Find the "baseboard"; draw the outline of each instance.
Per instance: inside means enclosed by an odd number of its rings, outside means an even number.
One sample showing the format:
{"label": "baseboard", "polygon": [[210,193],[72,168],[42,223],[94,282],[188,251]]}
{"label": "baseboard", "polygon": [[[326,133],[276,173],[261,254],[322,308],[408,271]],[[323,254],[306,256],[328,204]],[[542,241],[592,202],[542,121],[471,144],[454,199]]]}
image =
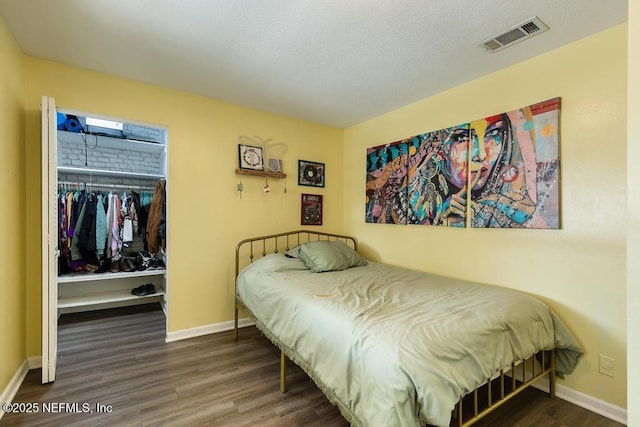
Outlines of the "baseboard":
{"label": "baseboard", "polygon": [[[29,370],[29,362],[25,359],[0,396],[0,402],[4,403],[8,403],[12,402],[21,385]],[[0,410],[0,420],[4,416],[5,412],[1,407]]]}
{"label": "baseboard", "polygon": [[[623,408],[619,407],[574,390],[556,382],[556,397],[569,402],[622,424],[627,425],[627,410]],[[543,391],[548,392],[549,388],[549,382],[548,378],[542,378],[534,383],[533,386]]]}
{"label": "baseboard", "polygon": [[[232,321],[217,323],[198,327],[185,329],[173,332],[167,332],[166,342],[170,342],[182,340],[196,337],[220,332],[233,330],[234,326],[234,322]],[[240,328],[242,328],[255,325],[255,321],[250,318],[240,318],[238,324]]]}
{"label": "baseboard", "polygon": [[30,370],[34,369],[38,369],[42,367],[42,356],[32,356],[34,357],[30,357],[27,359],[28,365],[28,369]]}

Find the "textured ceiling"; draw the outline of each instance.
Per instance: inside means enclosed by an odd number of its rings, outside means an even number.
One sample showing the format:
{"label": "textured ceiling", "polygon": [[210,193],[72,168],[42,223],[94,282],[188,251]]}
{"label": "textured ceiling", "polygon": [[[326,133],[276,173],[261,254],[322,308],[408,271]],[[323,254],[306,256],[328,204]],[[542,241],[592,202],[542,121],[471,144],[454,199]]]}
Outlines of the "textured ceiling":
{"label": "textured ceiling", "polygon": [[[0,14],[24,52],[30,55],[123,77],[336,127],[347,127],[626,21],[627,0],[270,0],[0,0]],[[488,53],[477,44],[533,16],[538,16],[550,30],[496,53]]]}

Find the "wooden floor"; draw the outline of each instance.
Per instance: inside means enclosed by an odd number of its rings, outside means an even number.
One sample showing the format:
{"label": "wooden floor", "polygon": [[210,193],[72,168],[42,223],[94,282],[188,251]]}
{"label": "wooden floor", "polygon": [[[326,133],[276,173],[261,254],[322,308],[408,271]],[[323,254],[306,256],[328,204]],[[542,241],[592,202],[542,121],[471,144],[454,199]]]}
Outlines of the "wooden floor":
{"label": "wooden floor", "polygon": [[[239,342],[235,342],[231,331],[170,343],[164,343],[164,315],[158,304],[132,308],[105,310],[89,313],[63,315],[60,320],[57,380],[52,384],[40,385],[40,370],[30,371],[13,402],[38,403],[40,413],[34,414],[7,413],[0,421],[0,426],[214,426],[348,426],[347,422],[307,376],[296,366],[290,363],[287,380],[288,393],[279,393],[279,351],[253,327],[241,329]],[[615,422],[559,399],[551,399],[543,392],[531,388],[479,423],[478,426],[621,426]],[[106,411],[98,414],[99,406]]]}

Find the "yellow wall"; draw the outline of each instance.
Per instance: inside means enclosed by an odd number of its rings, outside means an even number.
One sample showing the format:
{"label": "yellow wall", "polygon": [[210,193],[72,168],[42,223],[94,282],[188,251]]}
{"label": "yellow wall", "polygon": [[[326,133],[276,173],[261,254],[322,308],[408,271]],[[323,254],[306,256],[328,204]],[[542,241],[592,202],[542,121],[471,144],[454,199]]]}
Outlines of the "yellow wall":
{"label": "yellow wall", "polygon": [[[231,320],[233,316],[234,249],[236,242],[247,236],[300,228],[300,193],[310,192],[324,195],[324,225],[320,229],[341,231],[343,227],[342,166],[342,134],[341,130],[237,106],[214,100],[105,75],[26,56],[27,166],[31,172],[27,178],[27,252],[39,254],[40,236],[37,227],[40,220],[39,184],[40,180],[39,104],[41,95],[53,96],[59,109],[69,109],[164,126],[168,129],[168,228],[169,332]],[[243,176],[244,193],[241,200],[236,189],[240,178],[234,172],[238,165],[238,138],[242,135],[267,139],[288,144],[289,148],[284,158],[287,190],[284,194],[284,180],[268,180],[272,193],[264,194],[265,179]],[[40,323],[39,256],[27,260],[28,355],[40,355]],[[297,186],[297,159],[318,161],[326,164],[326,188],[320,189]]]}
{"label": "yellow wall", "polygon": [[[568,387],[621,407],[626,407],[626,367],[625,300],[626,163],[627,26],[621,25],[551,52],[483,77],[345,130],[344,181],[345,229],[358,237],[366,256],[390,263],[518,289],[537,295],[551,306],[574,332],[587,352],[575,371],[562,383]],[[453,229],[432,227],[364,224],[365,148],[525,106],[557,96],[561,96],[561,230],[513,230]],[[615,358],[615,379],[598,374],[598,354]]]}
{"label": "yellow wall", "polygon": [[0,223],[0,234],[3,242],[0,247],[0,362],[0,394],[7,385],[25,359],[26,339],[25,316],[25,246],[24,242],[25,224],[25,195],[24,101],[23,54],[5,25],[4,21],[0,18],[0,97],[0,145],[2,149],[0,159],[0,198],[3,207]]}
{"label": "yellow wall", "polygon": [[[627,169],[628,195],[627,272],[627,311],[628,315],[627,328],[627,342],[634,345],[628,345],[628,361],[640,361],[640,293],[640,232],[640,169],[637,164],[637,160],[640,156],[640,136],[637,127],[640,116],[640,2],[630,0],[628,12],[628,57],[629,61],[628,76],[628,118],[634,118],[627,123]],[[630,363],[628,377],[636,380],[628,382],[628,426],[640,426],[640,408],[637,404],[640,400],[640,363]]]}
{"label": "yellow wall", "polygon": [[[26,356],[40,355],[40,257],[40,222],[39,105],[41,94],[55,97],[59,107],[166,126],[169,133],[169,331],[175,331],[232,319],[233,246],[241,237],[299,227],[300,194],[311,189],[296,186],[297,159],[317,160],[327,164],[327,188],[313,191],[325,195],[324,230],[353,232],[359,239],[366,256],[392,263],[516,288],[535,294],[550,304],[573,331],[587,351],[576,371],[563,382],[566,386],[615,405],[626,407],[625,261],[626,203],[627,26],[623,25],[463,85],[343,131],[33,58],[23,56],[0,20],[0,133],[3,148],[0,185],[2,200],[19,200],[19,210],[5,211],[0,232],[16,245],[0,249],[1,285],[8,298],[0,299],[0,391]],[[365,148],[557,96],[562,97],[561,125],[562,201],[562,230],[463,230],[364,224],[364,174]],[[237,144],[239,135],[259,136],[290,144],[285,159],[288,194],[284,194],[282,181],[269,180],[273,192],[265,196],[260,178],[243,177],[245,192],[241,200],[236,191]],[[615,379],[598,374],[598,353],[616,358]],[[637,31],[638,13],[630,8],[629,38]],[[629,111],[638,111],[637,82],[629,101]],[[629,46],[629,71],[639,66]],[[640,181],[639,175],[629,170],[629,182]],[[629,159],[636,158],[631,142],[630,128]],[[631,271],[629,281],[640,275]]]}

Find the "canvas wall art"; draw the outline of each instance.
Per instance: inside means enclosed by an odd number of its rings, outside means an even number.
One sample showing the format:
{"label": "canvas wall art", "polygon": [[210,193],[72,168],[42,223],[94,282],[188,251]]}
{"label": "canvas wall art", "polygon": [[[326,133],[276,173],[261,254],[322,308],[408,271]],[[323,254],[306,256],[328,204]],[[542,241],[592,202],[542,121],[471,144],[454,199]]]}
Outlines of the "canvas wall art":
{"label": "canvas wall art", "polygon": [[471,212],[471,228],[522,228],[559,229],[559,121],[560,97],[472,122],[470,126],[469,180]]}
{"label": "canvas wall art", "polygon": [[465,227],[466,211],[465,204],[467,176],[468,124],[461,125],[423,134],[410,139],[416,143],[409,147],[408,184],[408,224],[438,225],[442,226]]}
{"label": "canvas wall art", "polygon": [[373,223],[406,224],[407,206],[407,172],[408,150],[409,144],[407,139],[367,149],[367,161],[365,222]]}
{"label": "canvas wall art", "polygon": [[422,134],[385,145],[367,149],[367,178],[365,220],[372,223],[416,224],[440,226],[487,228],[559,228],[559,123],[560,97],[448,128]]}

